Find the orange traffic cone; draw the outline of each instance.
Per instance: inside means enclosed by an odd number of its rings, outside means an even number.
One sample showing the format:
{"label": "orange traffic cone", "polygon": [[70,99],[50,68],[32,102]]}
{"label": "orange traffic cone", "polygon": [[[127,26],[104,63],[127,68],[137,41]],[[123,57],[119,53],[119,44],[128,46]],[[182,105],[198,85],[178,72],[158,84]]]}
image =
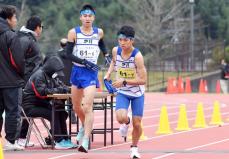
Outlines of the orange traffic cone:
{"label": "orange traffic cone", "polygon": [[168,78],[167,87],[167,93],[177,93],[178,92],[177,87],[177,83],[176,78],[172,78],[174,77],[170,78],[172,77]]}
{"label": "orange traffic cone", "polygon": [[168,78],[167,87],[167,93],[173,93],[173,79],[172,78]]}
{"label": "orange traffic cone", "polygon": [[204,93],[208,93],[208,89],[207,82],[208,81],[204,80]]}
{"label": "orange traffic cone", "polygon": [[178,93],[184,93],[184,86],[182,77],[179,77],[178,80]]}
{"label": "orange traffic cone", "polygon": [[220,82],[221,81],[217,80],[216,85],[216,93],[221,93],[221,89]]}
{"label": "orange traffic cone", "polygon": [[199,93],[205,93],[205,89],[204,80],[202,79],[200,80],[199,89]]}
{"label": "orange traffic cone", "polygon": [[191,85],[190,78],[186,78],[185,91],[185,93],[191,93],[192,91]]}
{"label": "orange traffic cone", "polygon": [[172,78],[173,80],[172,85],[173,83],[173,93],[178,93],[177,80],[176,78]]}
{"label": "orange traffic cone", "polygon": [[167,82],[167,86],[166,93],[169,93],[171,89],[170,82],[170,78],[168,78]]}

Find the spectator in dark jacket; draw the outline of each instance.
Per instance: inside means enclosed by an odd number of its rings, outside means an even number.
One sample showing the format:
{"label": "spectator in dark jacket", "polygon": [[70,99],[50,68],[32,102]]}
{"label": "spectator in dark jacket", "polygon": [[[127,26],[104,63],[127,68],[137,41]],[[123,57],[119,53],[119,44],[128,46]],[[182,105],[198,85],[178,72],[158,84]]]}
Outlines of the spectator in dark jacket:
{"label": "spectator in dark jacket", "polygon": [[24,54],[21,48],[20,42],[18,38],[16,33],[12,29],[17,25],[16,11],[16,7],[7,5],[0,7],[0,76],[1,74],[0,83],[0,129],[2,129],[3,120],[2,115],[5,110],[5,129],[6,137],[5,135],[6,140],[5,149],[10,150],[23,150],[24,148],[18,145],[15,141],[18,137],[18,132],[20,132],[20,110],[22,91],[22,87],[24,84],[23,76],[24,70]]}
{"label": "spectator in dark jacket", "polygon": [[[52,125],[51,121],[52,122],[51,99],[46,97],[48,94],[61,93],[65,93],[70,92],[70,88],[61,82],[57,80],[57,76],[62,76],[64,75],[63,71],[64,67],[63,63],[58,56],[52,56],[44,59],[44,65],[35,72],[30,78],[25,87],[23,95],[23,106],[24,110],[28,117],[42,117],[46,119],[50,122],[50,125]],[[55,127],[50,129],[54,129],[54,133],[58,135],[59,134],[67,135],[67,130],[66,121],[68,114],[64,111],[55,111],[55,119],[54,123]],[[54,137],[56,143],[55,148],[58,149],[62,149],[73,148],[74,146],[68,138],[60,136]],[[27,133],[28,129],[28,123],[25,121],[23,124],[20,138],[26,138]],[[59,105],[63,110],[64,106],[64,102],[58,101]]]}
{"label": "spectator in dark jacket", "polygon": [[222,58],[221,63],[221,67],[220,65],[221,73],[221,77],[220,81],[221,89],[224,94],[228,93],[228,80],[229,76],[228,78],[229,72],[228,67],[229,67],[224,58],[223,60]]}
{"label": "spectator in dark jacket", "polygon": [[21,44],[23,51],[25,54],[25,71],[24,75],[25,83],[26,83],[31,75],[42,66],[43,61],[39,46],[37,40],[41,35],[43,26],[42,27],[42,22],[40,18],[37,16],[33,16],[27,20],[26,26],[22,26],[20,30],[17,33],[21,42]]}

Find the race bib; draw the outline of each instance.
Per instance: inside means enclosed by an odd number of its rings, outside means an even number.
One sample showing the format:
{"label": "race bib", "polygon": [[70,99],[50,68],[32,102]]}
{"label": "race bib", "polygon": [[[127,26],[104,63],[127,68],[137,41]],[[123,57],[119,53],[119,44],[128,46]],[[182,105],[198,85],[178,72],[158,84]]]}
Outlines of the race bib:
{"label": "race bib", "polygon": [[83,46],[81,45],[77,47],[76,48],[74,51],[75,54],[73,54],[82,59],[86,59],[90,61],[91,62],[96,63],[100,52],[99,48],[96,46]]}
{"label": "race bib", "polygon": [[94,57],[96,54],[93,49],[88,49],[86,50],[80,50],[79,53],[79,57],[84,58],[82,59],[87,58],[94,58]]}
{"label": "race bib", "polygon": [[129,79],[133,79],[137,76],[136,75],[135,69],[127,68],[119,68],[117,72],[118,73],[118,77],[120,78]]}

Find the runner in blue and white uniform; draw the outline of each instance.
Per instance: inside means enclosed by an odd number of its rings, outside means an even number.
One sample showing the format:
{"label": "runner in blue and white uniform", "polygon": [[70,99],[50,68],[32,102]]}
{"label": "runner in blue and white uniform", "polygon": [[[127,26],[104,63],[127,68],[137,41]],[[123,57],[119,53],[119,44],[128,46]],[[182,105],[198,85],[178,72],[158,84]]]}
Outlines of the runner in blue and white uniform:
{"label": "runner in blue and white uniform", "polygon": [[132,120],[133,126],[132,137],[131,154],[131,158],[140,158],[140,155],[138,151],[137,145],[142,132],[141,123],[142,118],[143,114],[144,104],[144,90],[145,92],[144,84],[146,83],[146,79],[147,75],[142,54],[138,49],[133,46],[135,33],[134,29],[130,26],[123,26],[118,32],[118,38],[119,46],[113,48],[112,53],[112,61],[110,65],[109,69],[104,78],[109,80],[112,72],[115,71],[116,73],[116,79],[112,85],[118,89],[116,100],[116,116],[118,123],[122,124],[119,130],[121,135],[125,138],[127,135],[130,121],[130,117],[128,117],[128,108],[131,104],[132,114]]}
{"label": "runner in blue and white uniform", "polygon": [[[99,85],[98,78],[97,76],[99,67],[97,65],[97,61],[99,56],[100,50],[103,52],[105,59],[108,65],[111,59],[106,49],[103,39],[103,30],[99,28],[93,27],[93,23],[95,19],[95,11],[92,6],[87,4],[83,6],[80,12],[80,19],[83,24],[72,29],[68,32],[68,40],[66,52],[69,59],[72,60],[74,65],[72,69],[71,80],[72,86],[71,90],[72,96],[72,101],[74,109],[78,116],[82,124],[82,126],[79,131],[76,138],[78,142],[79,141],[83,140],[78,150],[82,152],[88,152],[89,139],[92,129],[94,117],[93,110],[93,102],[96,91],[96,89]],[[84,97],[83,104],[82,102],[83,96]]]}

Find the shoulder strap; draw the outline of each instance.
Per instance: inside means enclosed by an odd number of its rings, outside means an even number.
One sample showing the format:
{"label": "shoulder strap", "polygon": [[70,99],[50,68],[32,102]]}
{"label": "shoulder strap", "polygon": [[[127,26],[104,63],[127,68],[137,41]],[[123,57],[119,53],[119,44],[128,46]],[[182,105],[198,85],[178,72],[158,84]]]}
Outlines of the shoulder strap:
{"label": "shoulder strap", "polygon": [[117,55],[121,55],[122,50],[121,47],[118,46],[117,53]]}
{"label": "shoulder strap", "polygon": [[132,53],[131,56],[131,57],[135,57],[135,55],[140,51],[136,48],[135,48]]}
{"label": "shoulder strap", "polygon": [[93,27],[93,34],[98,34],[98,28],[97,27]]}
{"label": "shoulder strap", "polygon": [[80,27],[78,26],[76,26],[75,29],[76,34],[79,33],[81,33]]}

